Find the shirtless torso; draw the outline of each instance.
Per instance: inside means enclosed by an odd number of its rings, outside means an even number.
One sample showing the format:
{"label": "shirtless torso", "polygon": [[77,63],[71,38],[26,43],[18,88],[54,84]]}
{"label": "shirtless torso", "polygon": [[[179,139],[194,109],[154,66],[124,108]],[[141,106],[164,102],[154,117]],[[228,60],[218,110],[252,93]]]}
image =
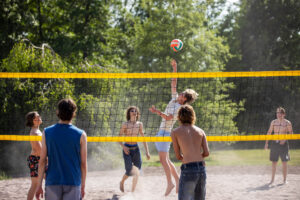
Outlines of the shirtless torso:
{"label": "shirtless torso", "polygon": [[[276,119],[271,122],[270,128],[268,132],[268,134],[271,134],[272,132],[276,135],[287,134],[292,134],[292,126],[291,122],[285,119]],[[285,140],[280,140],[280,144],[283,144],[287,141]]]}
{"label": "shirtless torso", "polygon": [[[40,156],[41,149],[42,145],[40,141],[30,141],[31,147],[32,151],[31,149],[31,154],[29,155]],[[31,128],[30,132],[30,136],[42,136],[42,132],[37,128]]]}
{"label": "shirtless torso", "polygon": [[[122,124],[122,127],[120,132],[120,136],[129,136],[134,137],[139,135],[143,130],[143,126],[142,122],[137,121],[135,122],[127,121]],[[128,144],[133,145],[137,143],[138,142],[125,142]]]}
{"label": "shirtless torso", "polygon": [[203,130],[196,126],[192,125],[182,125],[174,130],[173,129],[172,136],[174,148],[176,155],[177,158],[181,158],[183,164],[187,163],[203,161],[205,156],[208,154],[208,147],[207,143],[206,136]]}

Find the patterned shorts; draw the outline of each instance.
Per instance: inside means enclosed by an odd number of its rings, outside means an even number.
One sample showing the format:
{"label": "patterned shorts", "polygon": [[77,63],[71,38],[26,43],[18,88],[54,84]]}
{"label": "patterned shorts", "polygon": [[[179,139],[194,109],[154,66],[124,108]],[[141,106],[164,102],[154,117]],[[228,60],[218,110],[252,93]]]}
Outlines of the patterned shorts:
{"label": "patterned shorts", "polygon": [[30,176],[33,177],[38,177],[38,166],[40,158],[39,156],[30,155],[27,159],[28,166],[30,170]]}

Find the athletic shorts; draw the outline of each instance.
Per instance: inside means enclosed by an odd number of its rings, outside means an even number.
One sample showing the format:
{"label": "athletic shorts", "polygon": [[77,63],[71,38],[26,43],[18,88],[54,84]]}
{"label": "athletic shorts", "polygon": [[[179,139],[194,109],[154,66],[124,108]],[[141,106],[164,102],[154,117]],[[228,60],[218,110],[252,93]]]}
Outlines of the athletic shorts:
{"label": "athletic shorts", "polygon": [[270,161],[275,162],[277,162],[279,159],[280,156],[282,162],[286,162],[290,160],[289,149],[289,147],[288,142],[286,142],[282,145],[278,142],[280,141],[272,141],[270,149]]}
{"label": "athletic shorts", "polygon": [[124,145],[129,148],[129,155],[125,154],[124,150],[123,153],[123,155],[125,167],[126,173],[124,173],[128,176],[130,176],[133,174],[131,173],[133,165],[137,167],[139,169],[141,169],[142,162],[141,157],[140,151],[138,145],[133,145],[127,144],[125,143]]}
{"label": "athletic shorts", "polygon": [[30,170],[30,176],[33,177],[38,177],[38,166],[40,158],[39,156],[30,155],[27,159],[27,163]]}
{"label": "athletic shorts", "polygon": [[[155,145],[158,152],[169,152],[171,142],[155,142]],[[160,130],[157,134],[157,136],[170,136],[170,132],[164,130]]]}
{"label": "athletic shorts", "polygon": [[81,186],[62,185],[46,185],[45,190],[45,199],[48,200],[81,200]]}

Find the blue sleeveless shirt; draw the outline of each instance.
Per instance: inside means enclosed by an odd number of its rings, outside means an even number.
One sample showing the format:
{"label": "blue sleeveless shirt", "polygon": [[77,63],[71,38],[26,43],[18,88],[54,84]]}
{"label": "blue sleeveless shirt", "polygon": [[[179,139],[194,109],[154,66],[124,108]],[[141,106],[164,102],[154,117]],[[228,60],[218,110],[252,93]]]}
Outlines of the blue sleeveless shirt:
{"label": "blue sleeveless shirt", "polygon": [[71,124],[61,124],[59,123],[46,128],[45,129],[45,136],[47,148],[48,164],[48,169],[46,173],[46,185],[66,185],[81,186],[81,167],[80,144],[80,139],[83,132],[84,131]]}

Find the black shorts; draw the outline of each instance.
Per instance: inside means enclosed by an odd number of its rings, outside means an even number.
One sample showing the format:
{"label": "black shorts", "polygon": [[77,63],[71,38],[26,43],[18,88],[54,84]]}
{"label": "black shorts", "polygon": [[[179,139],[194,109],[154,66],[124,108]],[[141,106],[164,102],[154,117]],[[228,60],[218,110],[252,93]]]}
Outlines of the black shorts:
{"label": "black shorts", "polygon": [[290,160],[289,150],[289,146],[287,140],[282,146],[279,142],[275,141],[273,141],[271,142],[270,151],[270,161],[274,162],[278,162],[280,156],[282,162],[286,162]]}

